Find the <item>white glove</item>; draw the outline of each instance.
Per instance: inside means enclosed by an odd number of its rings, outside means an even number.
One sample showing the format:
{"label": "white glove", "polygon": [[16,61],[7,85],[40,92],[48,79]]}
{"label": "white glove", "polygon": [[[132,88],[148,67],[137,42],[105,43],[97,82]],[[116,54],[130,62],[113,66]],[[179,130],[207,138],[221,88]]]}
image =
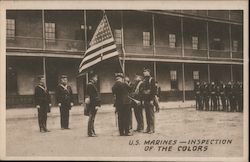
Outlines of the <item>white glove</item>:
{"label": "white glove", "polygon": [[58,106],[61,107],[61,103],[58,103]]}
{"label": "white glove", "polygon": [[39,109],[40,109],[40,105],[36,105],[36,108]]}
{"label": "white glove", "polygon": [[85,98],[85,104],[90,104],[90,98]]}
{"label": "white glove", "polygon": [[50,103],[49,106],[50,107],[53,105]]}
{"label": "white glove", "polygon": [[101,107],[99,106],[97,106],[96,105],[95,110],[97,110]]}
{"label": "white glove", "polygon": [[71,107],[74,106],[74,103],[72,102],[70,103]]}

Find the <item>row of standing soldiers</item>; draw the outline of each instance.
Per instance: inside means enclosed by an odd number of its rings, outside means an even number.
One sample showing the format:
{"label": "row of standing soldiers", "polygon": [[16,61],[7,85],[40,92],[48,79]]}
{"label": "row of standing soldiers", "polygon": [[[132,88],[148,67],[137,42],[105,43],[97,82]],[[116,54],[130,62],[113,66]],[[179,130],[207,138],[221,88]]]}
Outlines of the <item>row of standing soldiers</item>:
{"label": "row of standing soldiers", "polygon": [[236,83],[229,82],[226,84],[222,82],[217,83],[213,82],[210,83],[204,82],[201,83],[196,81],[194,89],[196,101],[196,109],[198,110],[213,111],[223,111],[232,112],[236,111],[239,112],[243,112],[243,86],[242,82],[234,82]]}

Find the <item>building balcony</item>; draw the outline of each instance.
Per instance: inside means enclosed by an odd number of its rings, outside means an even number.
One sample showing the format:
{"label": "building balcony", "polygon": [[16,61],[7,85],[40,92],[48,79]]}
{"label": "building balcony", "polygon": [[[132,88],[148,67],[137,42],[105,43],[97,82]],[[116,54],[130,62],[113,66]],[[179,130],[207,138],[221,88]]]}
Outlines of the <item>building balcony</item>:
{"label": "building balcony", "polygon": [[170,56],[177,57],[181,57],[182,55],[182,49],[183,48],[179,47],[172,48],[164,46],[158,46],[157,44],[156,49],[156,55],[163,56],[168,56],[172,57]]}
{"label": "building balcony", "polygon": [[44,40],[43,38],[39,37],[29,37],[18,36],[11,38],[7,38],[6,43],[7,51],[11,51],[20,52],[18,51],[27,52],[35,52],[54,53],[67,53],[67,55],[78,55],[84,53],[85,48],[85,44],[83,40],[79,40],[61,39],[48,39]]}
{"label": "building balcony", "polygon": [[209,57],[214,58],[220,58],[227,59],[231,59],[230,51],[228,50],[209,50]]}
{"label": "building balcony", "polygon": [[149,55],[153,55],[153,48],[152,44],[151,46],[144,46],[140,44],[141,45],[131,44],[125,44],[125,49],[126,53],[137,54]]}
{"label": "building balcony", "polygon": [[236,51],[238,52],[234,51],[232,53],[232,58],[235,59],[243,59],[243,52],[241,51]]}
{"label": "building balcony", "polygon": [[184,56],[187,57],[198,57],[196,58],[202,57],[203,58],[208,57],[208,50],[206,49],[199,49],[185,48],[184,51]]}

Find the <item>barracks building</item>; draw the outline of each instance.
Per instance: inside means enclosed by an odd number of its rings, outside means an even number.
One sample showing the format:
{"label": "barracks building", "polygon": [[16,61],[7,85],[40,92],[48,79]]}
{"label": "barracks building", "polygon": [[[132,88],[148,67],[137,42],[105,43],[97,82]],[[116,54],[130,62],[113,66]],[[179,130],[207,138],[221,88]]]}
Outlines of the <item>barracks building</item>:
{"label": "barracks building", "polygon": [[[205,81],[210,82],[215,81],[243,81],[243,12],[239,10],[133,10],[106,10],[105,12],[109,21],[117,46],[120,57],[124,62],[125,72],[132,80],[135,73],[142,73],[143,67],[146,66],[151,68],[152,76],[156,78],[162,90],[162,101],[182,101],[195,99],[193,91],[195,81]],[[7,107],[13,107],[34,106],[34,101],[33,96],[34,92],[34,88],[37,83],[37,75],[45,74],[47,86],[55,105],[55,89],[58,83],[58,77],[62,74],[68,75],[69,83],[72,88],[74,96],[75,104],[82,103],[84,96],[84,90],[86,85],[87,75],[79,76],[78,71],[79,65],[97,27],[103,16],[103,11],[99,10],[7,10],[6,17],[6,97]],[[111,88],[114,82],[114,74],[119,67],[116,61],[109,61],[104,63],[96,69],[99,76],[99,81],[98,86],[100,90],[103,104],[113,102],[113,97],[111,93]]]}

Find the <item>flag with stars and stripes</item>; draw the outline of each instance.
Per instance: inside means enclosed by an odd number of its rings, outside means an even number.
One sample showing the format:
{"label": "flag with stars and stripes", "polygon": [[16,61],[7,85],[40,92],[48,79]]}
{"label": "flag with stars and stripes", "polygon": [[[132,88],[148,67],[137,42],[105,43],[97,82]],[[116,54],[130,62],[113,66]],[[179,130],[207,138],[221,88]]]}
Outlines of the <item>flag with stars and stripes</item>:
{"label": "flag with stars and stripes", "polygon": [[104,15],[103,18],[97,28],[89,45],[91,46],[86,50],[83,59],[80,64],[79,69],[79,73],[80,73],[86,69],[104,60],[106,60],[115,56],[118,56],[118,53],[114,38],[112,32],[106,15]]}

